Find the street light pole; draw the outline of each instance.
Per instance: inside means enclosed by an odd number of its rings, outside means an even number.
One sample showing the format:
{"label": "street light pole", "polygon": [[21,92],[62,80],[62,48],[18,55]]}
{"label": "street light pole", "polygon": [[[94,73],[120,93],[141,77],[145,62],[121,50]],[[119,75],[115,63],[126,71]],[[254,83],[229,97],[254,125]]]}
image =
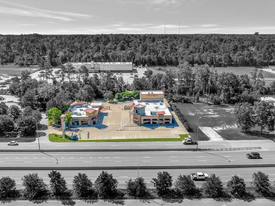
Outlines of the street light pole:
{"label": "street light pole", "polygon": [[199,139],[198,136],[199,138],[198,134],[200,123],[199,121],[201,117],[198,117],[198,121],[197,130],[197,151],[198,149]]}
{"label": "street light pole", "polygon": [[37,120],[34,118],[36,125],[36,137],[38,140],[38,146],[40,152],[40,143],[38,133],[38,127]]}
{"label": "street light pole", "polygon": [[137,159],[138,171],[138,179],[139,177],[139,158],[137,154]]}

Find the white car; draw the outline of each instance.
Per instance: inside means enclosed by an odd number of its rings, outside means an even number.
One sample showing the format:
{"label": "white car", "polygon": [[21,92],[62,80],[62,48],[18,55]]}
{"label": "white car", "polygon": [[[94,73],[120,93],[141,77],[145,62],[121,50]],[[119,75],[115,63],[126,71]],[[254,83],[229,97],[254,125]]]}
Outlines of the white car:
{"label": "white car", "polygon": [[16,141],[12,141],[8,142],[8,145],[11,146],[17,146],[18,144],[18,142]]}
{"label": "white car", "polygon": [[197,172],[195,173],[191,173],[191,178],[194,180],[205,180],[210,176],[208,174],[201,172]]}

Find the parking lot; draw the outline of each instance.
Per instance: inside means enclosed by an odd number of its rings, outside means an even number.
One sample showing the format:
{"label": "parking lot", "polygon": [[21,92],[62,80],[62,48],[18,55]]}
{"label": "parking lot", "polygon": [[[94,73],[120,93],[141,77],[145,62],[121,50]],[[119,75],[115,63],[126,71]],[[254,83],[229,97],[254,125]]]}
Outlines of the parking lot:
{"label": "parking lot", "polygon": [[[77,133],[71,132],[66,133],[71,136],[71,133],[80,135],[82,140],[94,140],[117,139],[129,139],[160,138],[178,138],[180,134],[186,134],[188,133],[184,127],[180,124],[172,126],[156,126],[158,125],[150,126],[140,126],[133,123],[131,119],[130,110],[124,110],[124,105],[130,105],[132,101],[128,101],[124,102],[118,102],[117,104],[113,104],[104,102],[103,107],[109,109],[101,111],[98,123],[92,127],[79,127],[79,131]],[[63,134],[61,133],[63,132],[49,126],[49,133]]]}

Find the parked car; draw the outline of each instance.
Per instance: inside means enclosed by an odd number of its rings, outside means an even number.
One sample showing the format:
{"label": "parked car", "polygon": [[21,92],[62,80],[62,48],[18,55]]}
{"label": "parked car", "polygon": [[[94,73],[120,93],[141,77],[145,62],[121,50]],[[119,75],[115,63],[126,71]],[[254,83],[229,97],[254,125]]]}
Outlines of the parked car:
{"label": "parked car", "polygon": [[17,141],[11,141],[7,143],[9,144],[7,145],[11,146],[15,146],[19,145]]}
{"label": "parked car", "polygon": [[197,141],[195,141],[190,138],[185,138],[187,139],[183,140],[183,144],[186,145],[197,145],[198,144]]}
{"label": "parked car", "polygon": [[195,173],[191,173],[191,178],[194,180],[205,180],[210,176],[206,173],[201,172],[197,172]]}
{"label": "parked car", "polygon": [[246,157],[249,159],[260,159],[261,158],[259,153],[257,152],[253,152],[246,154]]}

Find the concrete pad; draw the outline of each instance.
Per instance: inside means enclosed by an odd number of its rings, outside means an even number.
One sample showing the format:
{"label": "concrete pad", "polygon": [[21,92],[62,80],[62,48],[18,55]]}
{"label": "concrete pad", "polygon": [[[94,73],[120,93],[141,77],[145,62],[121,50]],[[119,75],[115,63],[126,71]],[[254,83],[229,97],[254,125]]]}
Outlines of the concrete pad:
{"label": "concrete pad", "polygon": [[214,131],[212,127],[199,127],[204,134],[208,137],[209,137],[210,141],[219,141],[223,140],[223,139],[215,130]]}

